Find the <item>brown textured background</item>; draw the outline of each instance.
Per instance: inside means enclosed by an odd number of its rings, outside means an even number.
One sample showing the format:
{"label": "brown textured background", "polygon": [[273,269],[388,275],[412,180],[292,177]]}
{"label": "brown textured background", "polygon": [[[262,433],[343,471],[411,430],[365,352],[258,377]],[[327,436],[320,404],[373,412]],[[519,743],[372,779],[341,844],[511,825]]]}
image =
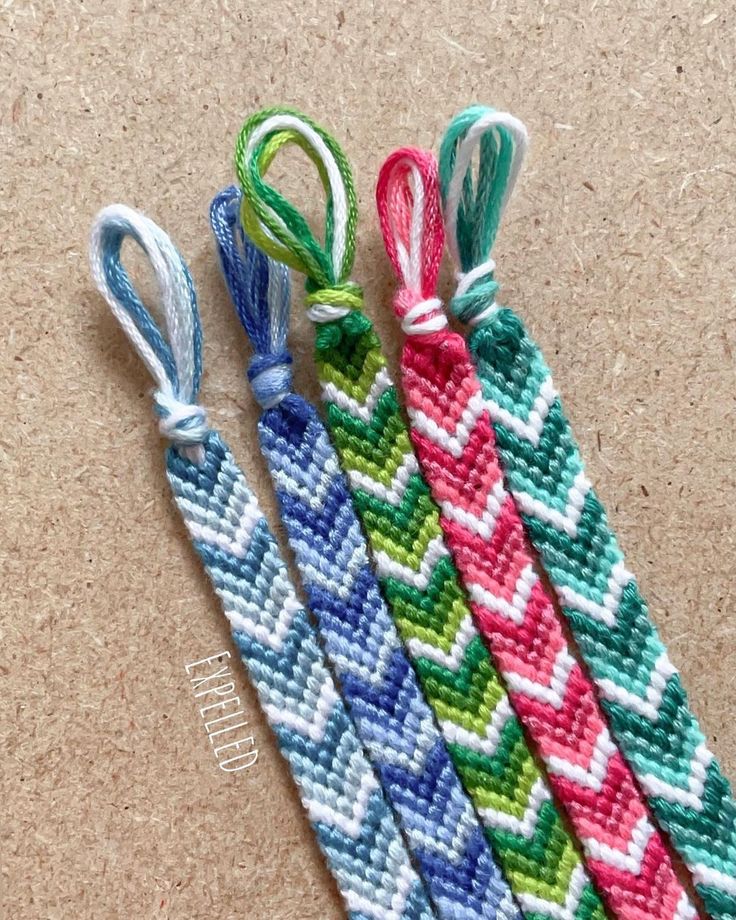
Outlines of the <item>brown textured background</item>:
{"label": "brown textured background", "polygon": [[[279,755],[242,673],[239,688],[251,717],[261,756],[250,771],[227,777],[215,764],[183,665],[229,646],[226,625],[170,501],[144,372],[88,278],[85,237],[96,209],[116,199],[144,209],[173,236],[188,259],[199,291],[206,340],[204,401],[270,511],[274,507],[254,441],[254,407],[241,377],[247,351],[218,277],[206,215],[211,195],[231,178],[234,137],[245,115],[263,105],[289,101],[334,131],[355,166],[363,217],[356,270],[383,331],[396,344],[395,326],[380,303],[391,288],[372,206],[372,184],[383,157],[402,142],[435,146],[451,115],[476,99],[509,109],[528,124],[533,146],[496,252],[504,301],[519,308],[545,349],[596,481],[714,748],[731,774],[736,774],[734,643],[734,351],[736,183],[733,18],[725,3],[642,0],[576,3],[445,0],[415,4],[321,0],[142,2],[10,1],[0,10],[0,216],[1,568],[0,725],[2,747],[0,915],[15,920],[115,917],[332,920],[342,913]],[[298,359],[297,383],[316,396],[310,364],[312,329],[297,309],[292,340]],[[307,198],[316,185],[285,179],[284,187]]]}

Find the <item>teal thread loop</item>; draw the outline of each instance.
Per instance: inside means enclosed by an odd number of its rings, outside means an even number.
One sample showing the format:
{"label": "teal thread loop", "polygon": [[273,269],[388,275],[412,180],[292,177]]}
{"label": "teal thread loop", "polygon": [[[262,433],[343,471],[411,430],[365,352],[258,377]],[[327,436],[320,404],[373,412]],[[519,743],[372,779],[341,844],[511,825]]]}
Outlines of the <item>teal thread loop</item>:
{"label": "teal thread loop", "polygon": [[[463,322],[478,324],[491,316],[495,309],[495,298],[499,285],[494,276],[495,265],[491,257],[501,218],[519,173],[528,141],[525,125],[511,115],[484,106],[474,105],[466,109],[453,119],[442,141],[440,151],[440,178],[448,248],[460,270],[458,289],[450,304],[453,314]],[[474,175],[473,164],[477,151],[477,169]]]}

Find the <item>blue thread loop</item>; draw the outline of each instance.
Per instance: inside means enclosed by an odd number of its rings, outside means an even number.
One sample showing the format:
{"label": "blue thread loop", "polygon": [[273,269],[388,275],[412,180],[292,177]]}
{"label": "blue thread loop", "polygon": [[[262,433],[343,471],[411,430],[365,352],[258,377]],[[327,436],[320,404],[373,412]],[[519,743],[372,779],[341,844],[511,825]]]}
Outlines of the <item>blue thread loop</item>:
{"label": "blue thread loop", "polygon": [[[205,411],[197,402],[202,372],[202,335],[196,297],[191,277],[185,262],[170,239],[156,224],[141,213],[122,205],[113,205],[101,210],[93,225],[90,241],[90,265],[93,278],[130,341],[143,360],[157,385],[153,398],[161,433],[197,462],[201,456],[201,445],[209,431]],[[128,236],[139,245],[149,260],[159,287],[161,307],[166,329],[165,335],[141,300],[121,260],[122,244]]]}
{"label": "blue thread loop", "polygon": [[216,241],[222,271],[238,316],[252,343],[255,353],[250,362],[248,376],[255,397],[264,409],[275,408],[292,390],[292,358],[286,347],[289,318],[290,289],[288,268],[270,258],[258,249],[245,234],[240,219],[242,192],[236,187],[232,186],[223,190],[214,198],[210,207],[210,221]]}

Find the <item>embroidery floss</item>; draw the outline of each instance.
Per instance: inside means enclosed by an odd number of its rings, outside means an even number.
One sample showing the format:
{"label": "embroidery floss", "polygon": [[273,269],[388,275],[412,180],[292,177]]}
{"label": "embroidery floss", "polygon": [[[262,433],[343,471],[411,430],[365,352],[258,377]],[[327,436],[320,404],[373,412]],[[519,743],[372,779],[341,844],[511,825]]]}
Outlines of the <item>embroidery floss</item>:
{"label": "embroidery floss", "polygon": [[[472,326],[467,340],[482,383],[485,404],[493,422],[500,459],[511,492],[595,683],[616,738],[642,786],[653,811],[691,871],[708,913],[719,920],[736,918],[736,807],[731,788],[689,707],[686,692],[653,623],[634,576],[626,569],[624,557],[601,503],[585,473],[583,461],[544,358],[515,313],[494,303],[498,287],[491,252],[504,206],[520,168],[526,145],[526,132],[522,124],[508,114],[473,106],[454,119],[442,143],[440,163],[449,248],[462,273],[450,308],[458,319]],[[479,175],[473,180],[469,165],[479,147]]]}
{"label": "embroidery floss", "polygon": [[[91,271],[96,284],[157,383],[154,400],[162,434],[173,443],[166,453],[167,476],[192,541],[220,598],[238,650],[256,688],[263,709],[297,785],[302,803],[352,920],[430,920],[434,916],[379,785],[329,673],[312,624],[297,598],[269,527],[230,452],[217,433],[209,428],[204,410],[197,402],[201,373],[201,333],[195,293],[187,267],[167,235],[147,217],[120,204],[103,209],[93,224],[90,245]],[[121,261],[121,246],[127,237],[138,243],[152,264],[160,289],[168,341],[143,305]]]}
{"label": "embroidery floss", "polygon": [[[237,168],[245,190],[243,213],[250,233],[266,251],[307,275],[309,314],[317,324],[317,366],[330,429],[372,551],[383,591],[427,698],[437,718],[455,766],[483,822],[487,836],[525,915],[536,920],[601,920],[606,914],[552,799],[551,793],[530,751],[498,675],[475,626],[440,527],[438,510],[419,471],[380,343],[363,309],[360,289],[349,281],[355,244],[356,206],[351,171],[338,144],[320,128],[297,113],[278,111],[264,113],[246,125],[238,141]],[[328,191],[325,248],[313,238],[302,216],[260,177],[267,164],[254,137],[269,137],[274,146],[291,141],[304,147],[316,166]]]}
{"label": "embroidery floss", "polygon": [[519,918],[518,910],[489,850],[476,816],[462,789],[430,711],[424,701],[369,564],[367,550],[334,449],[314,408],[291,390],[290,356],[286,345],[289,310],[288,268],[269,259],[244,237],[239,220],[240,192],[233,187],[219,194],[211,205],[211,219],[223,270],[236,310],[256,352],[247,373],[254,393],[264,409],[258,425],[259,440],[275,486],[287,535],[331,662],[337,674],[360,735],[373,760],[418,864],[440,918]]}
{"label": "embroidery floss", "polygon": [[419,463],[441,511],[441,524],[469,595],[474,616],[507,685],[514,708],[545,761],[552,785],[584,847],[589,867],[614,916],[625,918],[694,918],[695,912],[675,873],[663,842],[654,828],[631,773],[611,739],[591,683],[571,653],[551,599],[536,574],[512,497],[504,489],[490,422],[465,341],[450,329],[436,287],[444,237],[436,159],[431,154],[406,147],[391,154],[381,169],[375,194],[386,249],[400,284],[393,306],[407,335],[401,354],[402,383]]}

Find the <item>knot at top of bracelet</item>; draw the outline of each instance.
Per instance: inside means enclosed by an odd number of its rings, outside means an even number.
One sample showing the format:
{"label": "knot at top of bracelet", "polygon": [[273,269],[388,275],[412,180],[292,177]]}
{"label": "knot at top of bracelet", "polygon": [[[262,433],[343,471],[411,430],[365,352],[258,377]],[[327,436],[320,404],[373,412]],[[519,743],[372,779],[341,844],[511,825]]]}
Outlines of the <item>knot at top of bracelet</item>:
{"label": "knot at top of bracelet", "polygon": [[394,308],[401,321],[403,331],[410,336],[430,335],[447,328],[447,320],[444,310],[442,301],[436,296],[425,298],[418,292],[404,288],[398,290],[394,298]]}
{"label": "knot at top of bracelet", "polygon": [[193,447],[203,443],[209,431],[206,412],[202,406],[181,401],[174,396],[159,390],[154,393],[154,402],[155,410],[159,418],[159,429],[162,435],[179,447]]}
{"label": "knot at top of bracelet", "polygon": [[272,408],[279,404],[291,391],[292,387],[291,355],[285,352],[279,354],[257,355],[251,360],[247,374],[254,396],[264,409]]}
{"label": "knot at top of bracelet", "polygon": [[313,322],[324,323],[339,319],[354,311],[362,310],[363,304],[363,292],[360,286],[352,282],[344,282],[329,286],[315,289],[308,294],[306,301],[308,308],[307,315]]}
{"label": "knot at top of bracelet", "polygon": [[495,298],[500,286],[494,277],[496,265],[492,258],[465,273],[458,273],[458,284],[455,294],[450,302],[450,308],[457,319],[464,323],[477,326],[493,315],[497,309]]}

